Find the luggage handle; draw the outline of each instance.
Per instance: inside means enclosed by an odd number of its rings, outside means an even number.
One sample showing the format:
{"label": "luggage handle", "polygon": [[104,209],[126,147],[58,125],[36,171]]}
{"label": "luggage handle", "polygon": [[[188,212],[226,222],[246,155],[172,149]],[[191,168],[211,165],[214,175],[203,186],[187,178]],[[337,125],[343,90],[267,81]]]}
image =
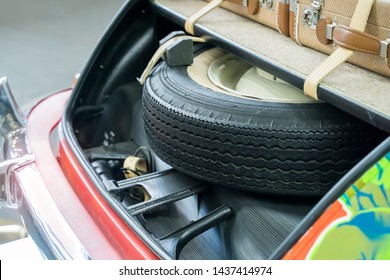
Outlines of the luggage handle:
{"label": "luggage handle", "polygon": [[[318,100],[317,91],[318,85],[335,69],[343,63],[352,56],[353,52],[352,50],[341,47],[339,47],[325,60],[316,68],[309,74],[305,81],[304,86],[304,93]],[[365,30],[369,15],[373,4],[375,0],[358,0],[358,2],[351,20],[350,28],[363,32]],[[329,18],[327,21],[318,21],[322,25],[326,25],[331,23]],[[322,29],[317,29],[318,33]]]}
{"label": "luggage handle", "polygon": [[317,38],[322,44],[326,45],[334,43],[342,47],[353,51],[357,51],[371,54],[378,55],[383,58],[387,60],[387,64],[390,69],[390,60],[388,59],[390,56],[390,34],[384,41],[377,37],[361,31],[348,27],[342,25],[338,25],[336,21],[333,21],[329,18],[321,18],[317,27]]}

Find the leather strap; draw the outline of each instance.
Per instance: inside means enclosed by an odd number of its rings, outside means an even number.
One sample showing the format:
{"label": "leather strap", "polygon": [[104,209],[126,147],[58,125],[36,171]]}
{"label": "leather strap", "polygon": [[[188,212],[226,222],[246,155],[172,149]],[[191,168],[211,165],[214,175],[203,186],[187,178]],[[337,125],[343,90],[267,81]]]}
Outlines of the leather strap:
{"label": "leather strap", "polygon": [[[390,46],[389,48],[390,39],[382,41],[377,37],[361,31],[348,27],[340,25],[332,25],[330,18],[322,18],[317,26],[317,37],[319,41],[323,44],[327,45],[333,42],[342,47],[350,50],[362,52],[370,54],[379,55],[386,59],[390,57]],[[389,62],[388,64],[389,68],[390,66]]]}
{"label": "leather strap", "polygon": [[368,34],[345,26],[337,26],[333,28],[333,41],[337,44],[347,49],[373,54],[379,54],[380,48],[380,40],[374,36]]}
{"label": "leather strap", "polygon": [[290,37],[294,42],[295,40],[295,13],[291,11],[289,13],[289,31]]}
{"label": "leather strap", "polygon": [[[347,60],[353,53],[353,51],[340,46],[335,51],[313,71],[310,73],[305,81],[304,88],[304,93],[309,96],[313,97],[314,99],[318,99],[317,93],[318,85],[335,69]],[[375,0],[358,0],[356,8],[351,20],[350,28],[363,32],[365,29],[371,9]],[[318,34],[322,34],[322,30],[316,33]]]}
{"label": "leather strap", "polygon": [[251,15],[253,15],[257,13],[259,9],[259,0],[248,0],[248,13]]}
{"label": "leather strap", "polygon": [[284,2],[278,1],[277,14],[277,27],[279,32],[287,36],[289,36],[289,15],[290,11],[289,8],[289,4],[288,2]]}
{"label": "leather strap", "polygon": [[291,39],[297,43],[297,44],[302,45],[300,41],[299,40],[298,31],[299,33],[299,22],[300,18],[299,5],[298,3],[295,3],[293,6],[291,2],[290,3],[289,19],[289,34]]}
{"label": "leather strap", "polygon": [[326,32],[327,32],[327,26],[332,23],[332,19],[328,17],[324,18],[322,18],[318,21],[316,29],[317,40],[318,39],[322,45],[328,45],[332,43],[332,40],[328,40]]}

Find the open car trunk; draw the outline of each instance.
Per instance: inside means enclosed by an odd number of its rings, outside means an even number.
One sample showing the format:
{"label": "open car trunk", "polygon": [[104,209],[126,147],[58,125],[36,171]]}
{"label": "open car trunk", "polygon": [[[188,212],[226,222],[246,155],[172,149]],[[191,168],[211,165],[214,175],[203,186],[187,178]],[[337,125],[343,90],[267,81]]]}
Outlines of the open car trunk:
{"label": "open car trunk", "polygon": [[[180,26],[156,12],[148,1],[129,1],[124,7],[117,19],[106,33],[76,85],[75,92],[70,101],[63,124],[65,134],[90,176],[95,178],[96,187],[118,213],[128,224],[159,257],[167,259],[258,259],[281,258],[286,252],[285,244],[287,239],[296,238],[302,233],[302,222],[308,214],[313,212],[323,195],[281,195],[250,191],[223,186],[184,174],[160,159],[147,139],[142,108],[143,87],[137,81],[158,46],[159,41],[173,31],[182,30]],[[128,156],[136,156],[146,161],[147,172],[140,171],[134,178],[126,178],[126,169],[122,166]],[[291,176],[291,184],[297,179]],[[321,213],[321,209],[317,209],[317,216]],[[377,143],[384,137],[380,136]]]}

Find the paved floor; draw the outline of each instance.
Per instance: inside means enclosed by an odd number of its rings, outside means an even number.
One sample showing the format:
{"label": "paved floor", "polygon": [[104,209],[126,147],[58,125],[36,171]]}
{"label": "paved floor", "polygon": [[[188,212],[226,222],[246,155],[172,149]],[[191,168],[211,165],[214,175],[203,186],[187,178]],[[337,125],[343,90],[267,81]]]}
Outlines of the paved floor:
{"label": "paved floor", "polygon": [[84,65],[96,44],[110,22],[125,0],[4,0],[0,0],[0,77],[7,76],[16,99],[21,105],[32,99],[67,87],[71,84],[74,73]]}
{"label": "paved floor", "polygon": [[[125,0],[0,0],[0,77],[7,76],[17,102],[22,105],[33,99],[70,86],[74,75],[86,62],[93,49],[114,16]],[[0,210],[0,232],[5,231],[1,226],[14,223],[20,223],[18,213],[12,210]],[[9,241],[5,236],[0,235],[0,244]]]}

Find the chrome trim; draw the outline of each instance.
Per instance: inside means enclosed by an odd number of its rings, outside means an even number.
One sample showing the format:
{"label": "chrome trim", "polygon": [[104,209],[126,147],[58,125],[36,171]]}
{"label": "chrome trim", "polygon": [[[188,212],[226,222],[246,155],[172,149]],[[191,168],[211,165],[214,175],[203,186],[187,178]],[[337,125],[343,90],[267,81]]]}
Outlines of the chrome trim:
{"label": "chrome trim", "polygon": [[314,9],[318,10],[322,10],[321,9],[324,4],[323,2],[324,2],[323,0],[317,1],[319,0],[313,0],[311,5]]}
{"label": "chrome trim", "polygon": [[23,127],[26,123],[26,119],[19,108],[13,96],[6,77],[2,77],[4,78],[0,78],[0,134],[2,135],[7,134],[11,131],[19,129]]}
{"label": "chrome trim", "polygon": [[387,38],[388,39],[386,39],[382,41],[380,41],[380,53],[379,55],[383,58],[388,59],[388,50],[390,42],[390,33]]}
{"label": "chrome trim", "polygon": [[299,1],[300,0],[290,0],[290,4],[289,9],[290,7],[290,12],[292,12],[296,13]]}
{"label": "chrome trim", "polygon": [[[0,78],[0,208],[4,207],[11,208],[18,208],[23,218],[29,234],[36,243],[39,248],[46,252],[48,258],[65,259],[90,259],[90,256],[61,213],[54,201],[37,167],[28,145],[25,131],[26,119],[19,109],[13,97],[6,78]],[[73,206],[69,205],[70,210]]]}
{"label": "chrome trim", "polygon": [[311,8],[306,8],[303,10],[302,17],[302,21],[304,26],[310,26],[312,25],[313,17],[313,12]]}
{"label": "chrome trim", "polygon": [[273,8],[273,0],[261,0],[260,2],[260,6],[267,9],[272,10]]}
{"label": "chrome trim", "polygon": [[312,11],[313,15],[311,28],[313,28],[315,29],[317,25],[320,18],[321,10],[324,4],[324,1],[322,0],[313,0],[311,5],[312,9]]}
{"label": "chrome trim", "polygon": [[26,119],[16,103],[6,77],[0,78],[0,208],[4,207],[15,208],[17,207],[15,196],[9,182],[11,172],[14,168],[24,164],[32,160],[25,136],[25,129]]}
{"label": "chrome trim", "polygon": [[10,180],[12,172],[16,169],[20,167],[33,161],[33,155],[29,154],[19,158],[11,159],[1,162],[0,163],[0,209],[4,207],[11,208],[18,208],[18,190],[13,187]]}
{"label": "chrome trim", "polygon": [[304,26],[309,27],[313,29],[316,29],[316,27],[320,18],[321,12],[321,10],[324,4],[324,0],[312,0],[312,2],[310,6],[304,9],[302,17],[303,22]]}
{"label": "chrome trim", "polygon": [[338,20],[335,18],[333,19],[331,24],[327,24],[326,29],[326,37],[328,40],[332,40],[333,42],[333,32],[334,28],[338,25]]}
{"label": "chrome trim", "polygon": [[[88,253],[67,222],[59,210],[52,198],[42,178],[37,170],[35,163],[32,162],[15,170],[11,179],[11,184],[19,187],[18,199],[19,205],[23,212],[27,211],[32,216],[33,224],[40,234],[46,245],[57,259],[91,259]],[[69,208],[73,207],[69,204]]]}

